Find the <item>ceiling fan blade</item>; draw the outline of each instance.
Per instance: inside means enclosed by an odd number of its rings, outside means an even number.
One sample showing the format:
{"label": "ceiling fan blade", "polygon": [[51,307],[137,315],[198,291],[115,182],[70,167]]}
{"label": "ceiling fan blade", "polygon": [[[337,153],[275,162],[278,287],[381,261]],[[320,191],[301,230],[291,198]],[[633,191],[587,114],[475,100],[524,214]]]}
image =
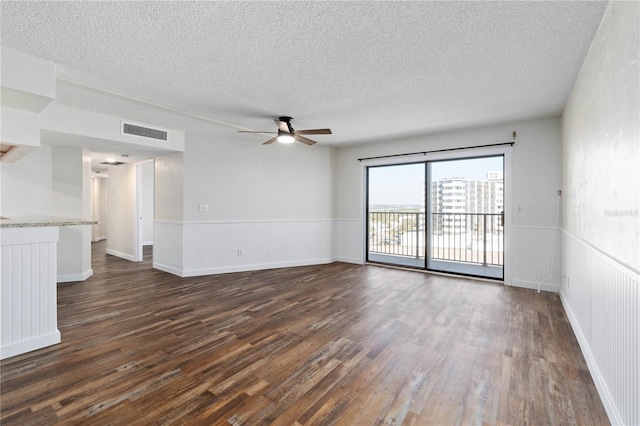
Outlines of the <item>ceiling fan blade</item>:
{"label": "ceiling fan blade", "polygon": [[272,143],[276,141],[278,137],[276,137],[278,136],[274,137],[270,139],[263,143],[263,145],[271,144]]}
{"label": "ceiling fan blade", "polygon": [[283,121],[282,121],[278,119],[274,119],[274,121],[277,125],[280,130],[284,132],[291,133],[290,124],[290,123]]}
{"label": "ceiling fan blade", "polygon": [[298,141],[308,145],[312,145],[316,144],[316,142],[312,140],[302,136],[298,134],[294,134],[294,139]]}
{"label": "ceiling fan blade", "polygon": [[246,133],[262,133],[271,134],[276,133],[278,132],[268,131],[249,131],[241,130],[237,132]]}
{"label": "ceiling fan blade", "polygon": [[331,129],[325,128],[327,129],[315,129],[299,130],[295,130],[294,133],[297,134],[305,135],[322,134],[332,134],[332,133]]}

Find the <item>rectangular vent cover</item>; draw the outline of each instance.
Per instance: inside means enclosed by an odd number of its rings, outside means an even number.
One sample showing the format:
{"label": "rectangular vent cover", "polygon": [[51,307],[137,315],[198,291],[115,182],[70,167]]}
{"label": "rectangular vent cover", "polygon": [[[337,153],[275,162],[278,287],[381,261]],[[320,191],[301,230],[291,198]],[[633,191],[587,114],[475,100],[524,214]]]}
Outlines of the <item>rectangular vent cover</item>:
{"label": "rectangular vent cover", "polygon": [[123,133],[128,134],[144,137],[160,140],[167,141],[167,132],[155,129],[143,127],[127,123],[123,123]]}
{"label": "rectangular vent cover", "polygon": [[117,165],[126,164],[123,162],[114,161],[112,162],[103,162],[99,164],[106,165]]}

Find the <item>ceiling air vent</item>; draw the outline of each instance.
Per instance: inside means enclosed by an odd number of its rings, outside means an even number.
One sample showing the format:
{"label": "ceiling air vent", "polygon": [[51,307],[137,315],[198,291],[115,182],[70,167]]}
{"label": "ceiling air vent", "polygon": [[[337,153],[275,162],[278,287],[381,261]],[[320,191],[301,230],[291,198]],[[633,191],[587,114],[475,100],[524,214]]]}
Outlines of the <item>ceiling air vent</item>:
{"label": "ceiling air vent", "polygon": [[144,127],[127,123],[123,123],[123,133],[133,135],[160,140],[167,141],[167,132],[165,131]]}

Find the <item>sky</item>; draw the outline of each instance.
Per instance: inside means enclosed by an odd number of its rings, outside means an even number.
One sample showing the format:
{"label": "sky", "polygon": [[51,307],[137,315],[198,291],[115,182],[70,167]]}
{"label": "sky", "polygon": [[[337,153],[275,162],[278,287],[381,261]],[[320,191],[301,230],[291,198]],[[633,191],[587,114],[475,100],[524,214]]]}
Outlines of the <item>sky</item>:
{"label": "sky", "polygon": [[[424,163],[415,164],[374,167],[369,168],[369,203],[375,205],[385,204],[400,205],[406,205],[421,204],[423,197],[423,184],[425,180],[425,167]],[[437,180],[454,177],[481,180],[485,180],[487,171],[503,170],[503,157],[498,157],[432,162],[432,179]]]}

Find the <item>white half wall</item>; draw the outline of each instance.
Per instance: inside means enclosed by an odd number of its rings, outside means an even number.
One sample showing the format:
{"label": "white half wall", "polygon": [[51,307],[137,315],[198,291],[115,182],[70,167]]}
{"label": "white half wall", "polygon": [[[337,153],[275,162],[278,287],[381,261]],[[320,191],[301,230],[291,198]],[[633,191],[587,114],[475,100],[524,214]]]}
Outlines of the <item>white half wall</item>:
{"label": "white half wall", "polygon": [[0,360],[61,342],[61,336],[57,326],[56,260],[58,233],[58,227],[28,227],[26,228],[0,228],[0,273],[1,277],[0,306]]}

